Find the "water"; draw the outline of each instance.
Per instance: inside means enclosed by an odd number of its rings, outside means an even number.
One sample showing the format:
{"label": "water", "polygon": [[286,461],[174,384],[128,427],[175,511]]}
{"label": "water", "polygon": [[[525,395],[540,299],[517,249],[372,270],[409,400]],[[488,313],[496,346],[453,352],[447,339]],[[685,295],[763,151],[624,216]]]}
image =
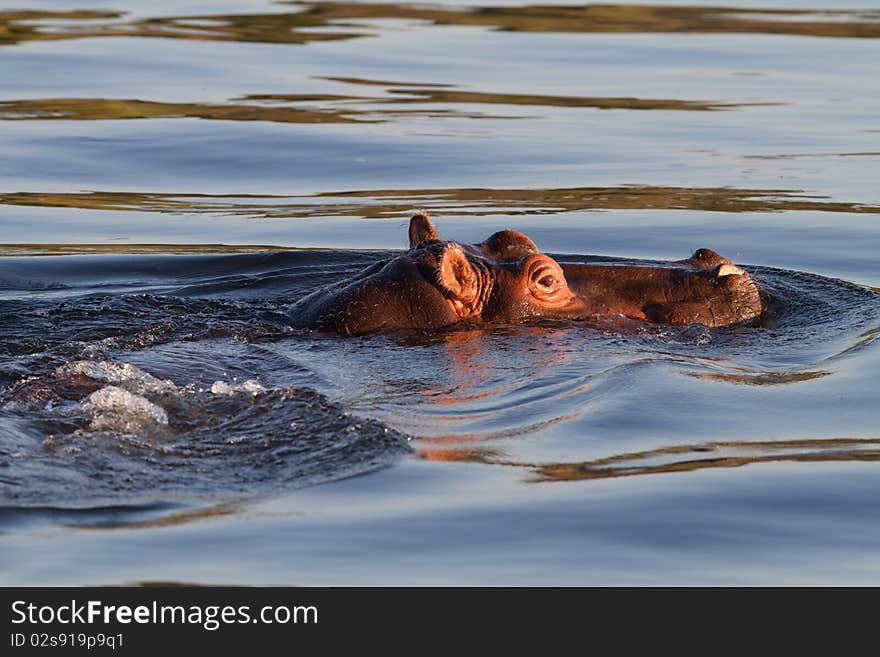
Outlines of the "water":
{"label": "water", "polygon": [[[264,0],[96,3],[0,2],[0,524],[0,582],[7,584],[115,584],[168,581],[214,584],[877,584],[880,580],[878,338],[880,334],[879,201],[880,93],[872,82],[880,59],[880,6],[875,2],[761,2],[731,10],[728,2],[569,7],[494,1],[476,11],[457,4],[273,4]],[[520,229],[561,260],[586,261],[598,255],[656,260],[681,258],[703,245],[743,263],[775,298],[767,326],[743,329],[567,324],[337,338],[291,331],[285,310],[303,294],[401,249],[412,209],[428,208],[445,237],[475,242],[502,228]]]}

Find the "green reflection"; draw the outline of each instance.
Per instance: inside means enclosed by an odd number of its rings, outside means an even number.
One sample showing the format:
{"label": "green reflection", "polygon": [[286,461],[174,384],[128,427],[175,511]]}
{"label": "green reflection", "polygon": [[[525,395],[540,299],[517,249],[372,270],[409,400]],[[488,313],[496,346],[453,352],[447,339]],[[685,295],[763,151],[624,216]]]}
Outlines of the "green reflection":
{"label": "green reflection", "polygon": [[[610,109],[705,111],[760,105],[777,105],[782,103],[729,103],[693,100],[661,99],[646,99],[631,97],[587,97],[483,92],[454,89],[453,85],[410,83],[378,82],[353,78],[325,78],[329,80],[365,85],[384,85],[393,97],[345,97],[350,101],[402,104],[480,104]],[[245,100],[277,102],[301,102],[301,96],[281,94],[246,95]]]}
{"label": "green reflection", "polygon": [[[0,45],[11,44],[28,41],[75,38],[80,35],[78,31],[74,33],[62,31],[67,21],[72,21],[74,26],[80,21],[80,26],[72,28],[75,30],[86,25],[83,21],[109,21],[123,16],[120,12],[88,11],[55,11],[33,10],[14,10],[10,11],[0,11]],[[33,21],[41,21],[42,25],[34,25]]]}
{"label": "green reflection", "polygon": [[[360,85],[385,86],[385,96],[325,94],[269,94],[247,95],[228,104],[176,103],[128,99],[86,98],[61,98],[10,100],[0,101],[0,120],[109,120],[188,117],[214,120],[259,121],[287,123],[356,123],[389,121],[400,115],[435,116],[474,118],[512,118],[449,108],[456,105],[506,105],[606,109],[706,111],[728,109],[765,103],[727,103],[692,100],[565,96],[480,92],[450,88],[438,89],[438,85],[417,83],[383,83],[351,79],[345,81]],[[422,107],[397,109],[417,104]],[[445,107],[423,107],[441,104]]]}
{"label": "green reflection", "polygon": [[301,109],[289,107],[270,107],[251,105],[217,105],[194,103],[172,103],[122,99],[57,98],[51,99],[0,101],[0,120],[109,120],[186,117],[219,120],[254,121],[266,121],[292,123],[349,123],[369,121],[369,118],[355,119],[356,111],[345,111],[329,109]]}
{"label": "green reflection", "polygon": [[704,372],[685,372],[690,376],[697,378],[738,384],[764,386],[772,386],[814,380],[830,375],[831,371],[802,371],[798,372],[771,372],[749,373],[726,373]]}
{"label": "green reflection", "polygon": [[73,208],[95,210],[212,214],[262,218],[319,218],[323,217],[392,218],[408,217],[414,207],[448,215],[465,209],[467,214],[476,217],[499,215],[536,215],[595,210],[637,209],[642,210],[687,210],[742,213],[746,212],[822,211],[880,215],[880,205],[833,201],[798,190],[670,187],[656,186],[620,186],[549,189],[456,189],[380,190],[330,192],[303,196],[176,194],[95,191],[70,193],[32,192],[0,193],[0,205]]}
{"label": "green reflection", "polygon": [[580,462],[546,463],[524,463],[499,459],[491,452],[477,447],[464,449],[457,445],[450,449],[429,447],[418,450],[420,455],[428,460],[462,461],[518,467],[529,470],[534,476],[530,481],[539,482],[584,481],[636,476],[689,472],[708,469],[731,468],[763,463],[838,462],[858,461],[867,462],[880,461],[880,439],[866,438],[834,438],[830,439],[763,441],[732,441],[677,445],[640,452],[622,454]]}
{"label": "green reflection", "polygon": [[0,11],[0,43],[12,44],[24,41],[126,36],[225,41],[301,44],[310,42],[355,38],[374,34],[377,28],[364,22],[376,19],[399,19],[424,21],[435,25],[476,26],[505,31],[579,33],[727,33],[774,34],[845,38],[877,38],[880,34],[880,12],[873,10],[816,10],[620,5],[590,5],[579,7],[548,7],[542,6],[453,8],[400,4],[316,3],[290,3],[296,11],[286,13],[179,16],[126,21],[116,12],[77,11]]}
{"label": "green reflection", "polygon": [[756,442],[717,442],[694,445],[673,446],[644,452],[620,455],[577,463],[561,463],[532,466],[538,481],[576,481],[677,472],[687,472],[706,469],[740,467],[759,463],[786,462],[880,461],[880,439],[822,439]]}

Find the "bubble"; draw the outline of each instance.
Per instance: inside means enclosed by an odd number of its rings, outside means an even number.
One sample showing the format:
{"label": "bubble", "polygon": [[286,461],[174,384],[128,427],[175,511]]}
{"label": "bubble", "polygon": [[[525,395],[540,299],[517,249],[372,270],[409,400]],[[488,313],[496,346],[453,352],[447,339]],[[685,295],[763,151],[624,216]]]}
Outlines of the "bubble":
{"label": "bubble", "polygon": [[115,431],[127,433],[136,433],[155,426],[168,424],[168,416],[163,408],[140,395],[135,394],[116,386],[105,386],[87,397],[82,403],[83,409],[88,413],[90,420],[90,428],[97,431]]}
{"label": "bubble", "polygon": [[56,370],[56,374],[62,377],[83,376],[99,381],[115,384],[125,384],[126,388],[134,389],[145,392],[173,392],[177,390],[177,386],[173,382],[158,378],[129,363],[120,363],[109,361],[80,360],[62,366]]}
{"label": "bubble", "polygon": [[229,395],[239,392],[244,392],[256,395],[266,391],[264,387],[256,381],[252,380],[248,380],[239,384],[231,384],[218,380],[213,383],[211,387],[210,392],[214,394]]}

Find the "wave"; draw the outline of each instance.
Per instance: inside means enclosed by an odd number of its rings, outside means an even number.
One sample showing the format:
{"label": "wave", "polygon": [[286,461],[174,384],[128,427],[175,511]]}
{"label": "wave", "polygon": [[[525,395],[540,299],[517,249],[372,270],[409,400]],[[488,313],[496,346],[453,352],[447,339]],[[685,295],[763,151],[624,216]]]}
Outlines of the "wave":
{"label": "wave", "polygon": [[[318,285],[341,280],[389,252],[293,251],[191,255],[115,255],[0,259],[0,281],[29,280],[18,290],[8,283],[0,301],[0,474],[1,517],[17,523],[30,514],[51,522],[116,525],[197,520],[201,509],[365,473],[389,465],[412,452],[407,436],[416,435],[419,454],[436,459],[520,464],[547,478],[590,478],[606,472],[583,461],[565,467],[548,460],[511,459],[505,452],[511,443],[554,432],[591,414],[599,419],[641,382],[673,372],[718,383],[751,386],[790,386],[832,375],[842,360],[854,357],[880,337],[880,293],[842,280],[766,267],[746,267],[771,297],[771,315],[762,327],[714,329],[605,322],[546,322],[536,326],[461,327],[437,332],[402,332],[352,339],[313,335],[290,329],[289,305]],[[614,260],[592,256],[556,256],[563,261],[593,262]],[[614,464],[608,476],[643,465]],[[861,444],[843,447],[860,450],[853,458],[867,458]]]}
{"label": "wave", "polygon": [[0,44],[15,44],[30,41],[112,37],[126,37],[297,44],[360,38],[376,34],[376,19],[401,19],[445,26],[471,26],[515,32],[625,34],[630,33],[774,34],[842,38],[880,38],[880,13],[874,10],[755,9],[750,8],[695,6],[649,6],[618,4],[575,6],[465,7],[424,6],[387,3],[293,2],[291,12],[225,15],[221,14],[146,18],[128,21],[123,13],[112,11],[11,11],[0,13]]}
{"label": "wave", "polygon": [[179,504],[265,494],[357,475],[385,466],[409,452],[405,437],[376,421],[355,417],[312,390],[292,387],[267,388],[254,381],[216,381],[210,387],[182,386],[152,375],[129,363],[82,360],[65,364],[48,375],[29,377],[3,392],[0,422],[12,437],[3,442],[2,455],[6,461],[2,484],[6,506],[27,507],[41,514],[44,507],[83,506],[154,503],[158,500]]}
{"label": "wave", "polygon": [[[36,207],[167,213],[186,213],[263,218],[325,218],[329,217],[384,218],[407,218],[414,208],[422,208],[437,214],[454,214],[464,211],[475,217],[519,214],[544,215],[593,210],[686,210],[739,213],[812,211],[863,214],[880,214],[880,207],[867,203],[837,201],[801,190],[787,189],[741,189],[726,187],[679,187],[624,185],[623,186],[544,189],[399,189],[328,192],[304,196],[175,194],[132,192],[77,192],[73,193],[13,192],[0,194],[0,204]],[[150,253],[163,248],[182,253],[199,253],[266,250],[280,247],[204,245],[181,245],[170,247],[155,245],[20,245],[0,245],[0,255],[43,255],[73,253]]]}

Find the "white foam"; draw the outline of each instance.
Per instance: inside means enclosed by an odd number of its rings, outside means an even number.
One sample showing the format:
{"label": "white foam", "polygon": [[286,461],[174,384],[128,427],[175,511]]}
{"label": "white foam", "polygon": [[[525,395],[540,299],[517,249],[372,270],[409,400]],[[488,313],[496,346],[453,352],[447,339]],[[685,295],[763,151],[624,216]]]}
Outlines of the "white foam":
{"label": "white foam", "polygon": [[254,395],[265,392],[265,388],[255,380],[248,380],[239,384],[230,384],[219,380],[214,382],[210,389],[211,393],[216,394],[230,395],[239,392],[248,392]]}
{"label": "white foam", "polygon": [[59,368],[56,373],[61,376],[84,376],[99,381],[115,384],[123,384],[126,388],[149,392],[173,392],[177,390],[177,386],[173,382],[156,377],[131,364],[108,361],[98,361],[83,360],[69,363]]}
{"label": "white foam", "polygon": [[163,408],[140,395],[135,394],[116,386],[111,385],[94,392],[81,404],[90,416],[90,428],[99,431],[116,431],[130,433],[137,433],[152,427],[168,424],[168,416]]}

